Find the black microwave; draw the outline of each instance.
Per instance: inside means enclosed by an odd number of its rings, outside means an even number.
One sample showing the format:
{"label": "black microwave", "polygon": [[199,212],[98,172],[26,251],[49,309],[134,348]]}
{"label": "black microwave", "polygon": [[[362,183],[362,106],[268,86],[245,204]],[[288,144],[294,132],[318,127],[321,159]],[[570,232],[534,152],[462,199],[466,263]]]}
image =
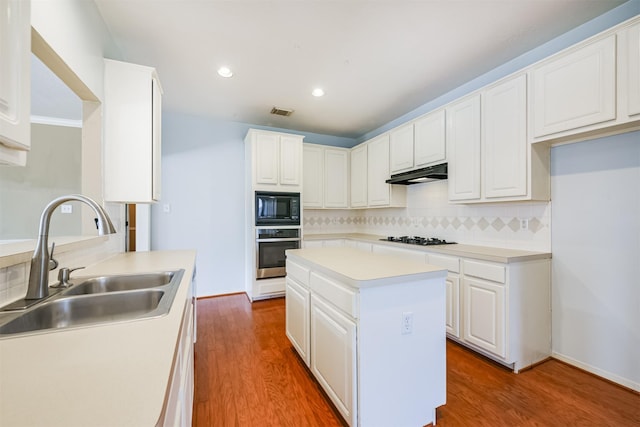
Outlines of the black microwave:
{"label": "black microwave", "polygon": [[255,192],[255,222],[256,226],[282,225],[300,225],[300,193],[270,192]]}

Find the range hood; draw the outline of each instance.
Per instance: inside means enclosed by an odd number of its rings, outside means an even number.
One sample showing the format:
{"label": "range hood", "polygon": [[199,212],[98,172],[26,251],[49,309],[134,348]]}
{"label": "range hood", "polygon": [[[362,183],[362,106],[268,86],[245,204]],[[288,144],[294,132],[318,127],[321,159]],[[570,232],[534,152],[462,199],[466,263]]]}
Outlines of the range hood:
{"label": "range hood", "polygon": [[447,179],[448,166],[446,162],[441,164],[427,167],[397,174],[391,175],[390,179],[386,180],[385,183],[392,184],[409,185],[438,180]]}

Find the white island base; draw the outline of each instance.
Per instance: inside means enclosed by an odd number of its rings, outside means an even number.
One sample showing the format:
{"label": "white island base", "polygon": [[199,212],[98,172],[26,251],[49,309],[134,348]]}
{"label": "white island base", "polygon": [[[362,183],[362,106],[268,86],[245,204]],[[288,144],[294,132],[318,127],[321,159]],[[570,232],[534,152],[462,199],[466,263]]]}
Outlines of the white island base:
{"label": "white island base", "polygon": [[314,248],[287,251],[286,320],[287,335],[295,348],[348,424],[352,426],[383,426],[416,427],[436,422],[436,408],[446,403],[445,270],[429,265],[349,248]]}

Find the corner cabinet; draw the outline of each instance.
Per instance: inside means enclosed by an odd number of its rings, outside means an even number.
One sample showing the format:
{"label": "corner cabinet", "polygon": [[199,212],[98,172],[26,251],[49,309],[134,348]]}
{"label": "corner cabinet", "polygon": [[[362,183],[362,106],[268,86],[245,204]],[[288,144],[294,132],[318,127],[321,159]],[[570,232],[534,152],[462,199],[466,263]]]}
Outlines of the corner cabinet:
{"label": "corner cabinet", "polygon": [[0,54],[2,70],[0,74],[0,164],[5,164],[22,166],[26,165],[27,152],[30,148],[30,90],[31,86],[30,73],[31,47],[30,0],[0,0]]}
{"label": "corner cabinet", "polygon": [[251,150],[251,159],[252,181],[254,189],[291,192],[300,192],[302,188],[302,173],[303,153],[302,144],[303,136],[266,131],[250,129],[245,139],[245,143]]}
{"label": "corner cabinet", "polygon": [[160,198],[161,163],[161,103],[162,91],[155,68],[106,59],[104,82],[105,86],[104,105],[104,201],[118,202],[147,203],[157,202]]}
{"label": "corner cabinet", "polygon": [[348,192],[349,188],[349,150],[345,149],[305,143],[303,147],[303,207],[308,208],[349,208]]}
{"label": "corner cabinet", "polygon": [[549,161],[549,147],[545,145],[533,145],[528,142],[527,117],[527,75],[519,74],[501,81],[472,96],[452,105],[447,108],[447,147],[449,159],[449,200],[458,203],[479,203],[534,200],[550,200]]}

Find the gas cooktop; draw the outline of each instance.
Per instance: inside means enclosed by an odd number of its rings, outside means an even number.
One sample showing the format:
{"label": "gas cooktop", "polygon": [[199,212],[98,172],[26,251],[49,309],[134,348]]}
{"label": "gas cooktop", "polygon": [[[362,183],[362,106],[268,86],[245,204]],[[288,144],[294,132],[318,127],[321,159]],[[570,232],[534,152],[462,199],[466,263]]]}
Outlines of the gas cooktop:
{"label": "gas cooktop", "polygon": [[409,244],[424,246],[437,245],[456,244],[456,242],[447,242],[446,240],[435,238],[427,238],[416,236],[406,236],[396,237],[390,236],[379,240]]}

